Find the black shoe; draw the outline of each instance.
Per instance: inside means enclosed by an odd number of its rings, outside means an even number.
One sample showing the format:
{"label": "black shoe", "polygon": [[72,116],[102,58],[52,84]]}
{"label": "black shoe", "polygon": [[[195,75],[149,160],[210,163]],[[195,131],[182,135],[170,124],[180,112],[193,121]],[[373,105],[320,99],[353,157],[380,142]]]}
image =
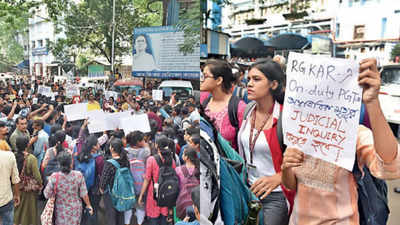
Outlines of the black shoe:
{"label": "black shoe", "polygon": [[400,193],[400,187],[395,187],[394,190],[394,192],[399,193]]}

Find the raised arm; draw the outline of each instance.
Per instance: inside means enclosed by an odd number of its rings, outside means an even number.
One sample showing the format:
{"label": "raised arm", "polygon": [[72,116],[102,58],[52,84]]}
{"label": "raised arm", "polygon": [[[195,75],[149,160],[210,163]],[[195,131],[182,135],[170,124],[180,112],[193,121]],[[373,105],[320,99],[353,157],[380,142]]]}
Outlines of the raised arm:
{"label": "raised arm", "polygon": [[384,162],[392,162],[396,158],[398,149],[398,144],[396,139],[383,114],[378,97],[380,87],[381,83],[380,75],[377,69],[377,65],[376,59],[365,59],[360,62],[360,68],[359,83],[363,88],[363,101],[366,107],[370,121],[372,132],[373,132],[374,146],[377,153]]}

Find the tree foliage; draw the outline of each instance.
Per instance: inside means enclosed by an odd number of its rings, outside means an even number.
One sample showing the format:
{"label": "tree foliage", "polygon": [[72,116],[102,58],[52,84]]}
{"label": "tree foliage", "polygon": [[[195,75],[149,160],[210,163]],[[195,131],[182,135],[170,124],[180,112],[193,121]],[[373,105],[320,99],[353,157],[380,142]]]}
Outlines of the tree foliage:
{"label": "tree foliage", "polygon": [[180,17],[180,21],[177,26],[182,30],[184,31],[184,39],[185,37],[184,43],[180,45],[180,51],[186,54],[189,53],[193,53],[195,48],[200,46],[200,38],[201,22],[200,5],[200,1],[195,1],[195,3],[190,8],[185,11],[187,12],[182,13]]}
{"label": "tree foliage", "polygon": [[399,43],[395,45],[391,52],[391,59],[394,60],[395,60],[396,56],[399,56],[400,58],[400,43]]}
{"label": "tree foliage", "polygon": [[[66,37],[58,40],[57,42],[52,44],[51,49],[55,55],[62,57],[68,55],[75,55],[83,52],[87,53],[88,51],[95,56],[103,56],[110,64],[112,60],[112,8],[113,0],[104,0],[100,1],[94,0],[84,0],[79,3],[69,0],[43,0],[46,4],[51,20],[57,24],[58,31],[64,31]],[[114,53],[116,58],[129,54],[132,48],[132,33],[134,28],[139,27],[153,26],[161,24],[161,20],[157,14],[147,12],[144,0],[115,0],[115,44]]]}
{"label": "tree foliage", "polygon": [[11,67],[20,62],[24,59],[24,47],[22,41],[23,39],[27,40],[28,34],[28,21],[30,9],[37,6],[39,3],[25,0],[2,0],[0,3],[0,59],[0,71],[4,72],[9,71]]}

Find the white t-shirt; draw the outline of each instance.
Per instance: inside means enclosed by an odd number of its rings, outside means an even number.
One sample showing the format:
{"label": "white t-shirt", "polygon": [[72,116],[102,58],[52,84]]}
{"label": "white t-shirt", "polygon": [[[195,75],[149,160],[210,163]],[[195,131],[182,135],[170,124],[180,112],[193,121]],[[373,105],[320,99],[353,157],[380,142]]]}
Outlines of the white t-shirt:
{"label": "white t-shirt", "polygon": [[13,152],[0,150],[0,207],[4,206],[5,205],[10,202],[13,198],[12,188],[11,184],[15,184],[20,182],[19,174],[17,166],[16,159]]}
{"label": "white t-shirt", "polygon": [[[248,175],[250,186],[254,183],[260,178],[264,176],[271,176],[276,174],[271,153],[269,147],[269,145],[267,141],[263,131],[262,130],[259,136],[256,141],[253,154],[253,164],[256,168],[250,167],[248,169]],[[247,162],[250,163],[249,138],[250,134],[251,124],[250,123],[246,123],[242,134],[240,138],[243,146],[246,150],[244,151],[246,155]],[[279,185],[273,192],[283,191]],[[254,128],[253,135],[253,139],[257,132]]]}

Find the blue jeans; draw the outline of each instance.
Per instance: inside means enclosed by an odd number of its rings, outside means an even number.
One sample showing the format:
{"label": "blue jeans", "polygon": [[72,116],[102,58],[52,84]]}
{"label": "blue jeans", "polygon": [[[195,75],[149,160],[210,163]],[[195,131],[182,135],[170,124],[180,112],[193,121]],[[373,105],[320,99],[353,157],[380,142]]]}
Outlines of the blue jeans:
{"label": "blue jeans", "polygon": [[262,211],[263,209],[264,221],[264,225],[287,225],[289,221],[288,211],[288,207],[286,201],[286,199],[283,193],[284,192],[271,192],[265,199],[261,200],[261,202],[263,206]]}
{"label": "blue jeans", "polygon": [[3,225],[13,225],[14,215],[14,202],[12,199],[10,202],[5,205],[1,207],[0,208],[0,216]]}
{"label": "blue jeans", "polygon": [[165,225],[169,224],[167,222],[167,218],[165,216],[161,215],[159,217],[155,218],[153,218],[149,217],[148,221],[148,225]]}

